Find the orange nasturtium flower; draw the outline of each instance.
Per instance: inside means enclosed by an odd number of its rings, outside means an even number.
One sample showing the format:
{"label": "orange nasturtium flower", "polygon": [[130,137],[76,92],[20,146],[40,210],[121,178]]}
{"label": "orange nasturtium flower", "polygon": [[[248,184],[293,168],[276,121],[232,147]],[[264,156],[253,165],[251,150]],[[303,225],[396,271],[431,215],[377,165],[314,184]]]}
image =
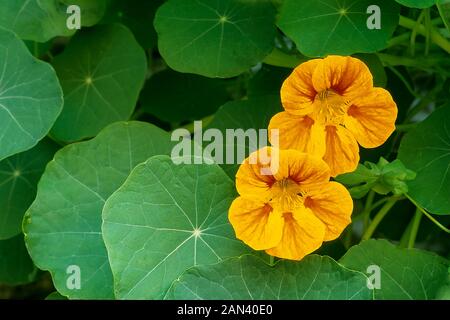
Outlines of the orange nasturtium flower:
{"label": "orange nasturtium flower", "polygon": [[[278,150],[278,157],[272,157],[275,149],[268,147],[257,151],[244,161],[240,167],[236,176],[236,185],[239,195],[233,202],[229,211],[229,219],[235,231],[237,237],[256,250],[265,250],[268,254],[282,258],[294,260],[299,260],[320,247],[323,242],[336,239],[351,221],[351,215],[353,208],[353,203],[350,195],[346,188],[337,182],[330,182],[330,170],[327,164],[318,157],[302,153],[296,150]],[[277,170],[269,169],[273,165],[267,161],[261,161],[263,152],[269,155],[270,161],[277,161]]]}
{"label": "orange nasturtium flower", "polygon": [[372,76],[367,66],[361,61],[355,58],[339,56],[329,56],[323,59],[313,59],[299,65],[285,81],[281,90],[281,99],[285,111],[274,116],[269,125],[269,130],[278,128],[279,148],[284,149],[295,149],[320,156],[331,167],[331,176],[354,171],[359,163],[359,150],[358,143],[365,148],[372,148],[380,146],[385,142],[395,129],[395,122],[397,115],[397,107],[389,92],[384,89],[373,86]]}

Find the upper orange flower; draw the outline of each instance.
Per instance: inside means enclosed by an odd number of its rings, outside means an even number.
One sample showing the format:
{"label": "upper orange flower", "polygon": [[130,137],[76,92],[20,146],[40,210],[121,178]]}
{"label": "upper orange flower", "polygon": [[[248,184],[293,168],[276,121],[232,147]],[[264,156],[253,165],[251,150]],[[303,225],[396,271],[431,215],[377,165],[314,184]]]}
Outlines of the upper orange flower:
{"label": "upper orange flower", "polygon": [[283,149],[295,149],[321,156],[330,167],[332,176],[356,170],[359,160],[359,150],[358,143],[365,148],[373,148],[382,145],[395,129],[395,122],[397,115],[397,107],[389,92],[381,88],[373,87],[373,79],[368,67],[361,61],[355,58],[338,56],[329,56],[324,59],[314,59],[299,65],[285,81],[281,90],[281,99],[285,111],[274,116],[269,125],[269,129],[279,129],[279,147]]}
{"label": "upper orange flower", "polygon": [[350,217],[353,209],[353,202],[347,189],[337,182],[330,182],[330,169],[324,161],[317,157],[308,155],[295,150],[280,150],[277,158],[273,156],[271,161],[277,161],[277,170],[267,171],[273,163],[264,164],[261,158],[262,152],[273,155],[273,148],[264,148],[254,153],[244,161],[240,167],[236,176],[236,186],[240,196],[232,202],[229,212],[229,219],[238,237],[255,250],[264,250],[271,255],[286,259],[299,260],[320,247],[323,242],[336,239],[351,221]]}

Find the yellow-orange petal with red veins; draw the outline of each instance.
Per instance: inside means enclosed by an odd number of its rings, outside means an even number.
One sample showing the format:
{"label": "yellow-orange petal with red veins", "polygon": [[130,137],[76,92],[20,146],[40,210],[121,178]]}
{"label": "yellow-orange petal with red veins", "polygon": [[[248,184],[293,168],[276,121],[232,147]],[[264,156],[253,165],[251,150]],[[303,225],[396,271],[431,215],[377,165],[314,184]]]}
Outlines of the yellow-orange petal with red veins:
{"label": "yellow-orange petal with red veins", "polygon": [[269,124],[269,140],[271,144],[282,149],[294,149],[303,152],[321,157],[325,154],[325,127],[317,123],[308,116],[296,116],[284,111],[273,116]]}
{"label": "yellow-orange petal with red veins", "polygon": [[256,250],[264,250],[272,247],[278,244],[281,240],[284,222],[282,215],[280,213],[276,214],[270,206],[266,204],[239,197],[233,201],[229,211],[229,219],[234,228],[237,238]]}
{"label": "yellow-orange petal with red veins", "polygon": [[331,176],[335,177],[340,174],[347,172],[352,172],[356,169],[359,162],[359,148],[356,140],[349,130],[348,130],[342,126],[326,126],[326,151],[323,159],[329,166],[331,170]]}
{"label": "yellow-orange petal with red veins", "polygon": [[331,90],[342,96],[346,100],[351,100],[359,96],[368,94],[368,93],[373,87],[373,78],[368,67],[359,59],[347,56],[338,56],[330,55],[319,62],[313,72],[312,79],[313,85],[316,92],[320,93],[327,90]]}
{"label": "yellow-orange petal with red veins", "polygon": [[305,115],[310,114],[313,110],[313,103],[317,93],[314,88],[312,78],[313,73],[319,63],[321,63],[321,59],[313,59],[299,65],[284,82],[281,89],[281,98],[284,109],[292,114],[301,115]]}
{"label": "yellow-orange petal with red veins", "polygon": [[353,210],[353,201],[347,189],[342,185],[336,182],[331,182],[321,187],[311,190],[308,193],[305,200],[305,206],[311,210],[315,216],[321,220],[326,226],[324,240],[327,241],[333,240],[337,238],[351,222],[351,214]]}
{"label": "yellow-orange petal with red veins", "polygon": [[265,251],[269,254],[281,258],[295,260],[300,260],[307,255],[315,251],[322,245],[325,233],[325,225],[314,215],[310,209],[306,208],[299,208],[291,212],[287,212],[283,214],[284,222],[282,237],[280,243],[276,246]]}
{"label": "yellow-orange petal with red veins", "polygon": [[356,98],[353,102],[347,113],[349,114],[345,119],[344,125],[353,135],[361,146],[368,148],[372,148],[377,147],[383,144],[395,130],[395,123],[398,111],[396,105],[389,92],[381,88],[373,88],[367,95]]}

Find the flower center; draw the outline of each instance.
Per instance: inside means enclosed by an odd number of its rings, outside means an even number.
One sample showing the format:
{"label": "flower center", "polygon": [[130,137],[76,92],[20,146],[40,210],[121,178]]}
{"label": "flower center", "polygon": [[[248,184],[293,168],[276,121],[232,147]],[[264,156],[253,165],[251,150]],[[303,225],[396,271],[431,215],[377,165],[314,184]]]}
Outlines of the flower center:
{"label": "flower center", "polygon": [[270,202],[271,207],[275,209],[281,210],[283,212],[288,212],[302,205],[304,201],[303,196],[303,192],[298,184],[294,180],[287,178],[276,182],[272,185],[271,189],[273,196]]}
{"label": "flower center", "polygon": [[345,100],[342,96],[332,90],[328,89],[318,93],[315,100],[315,111],[313,115],[315,121],[325,125],[335,125],[342,124],[346,113],[349,107],[350,102]]}

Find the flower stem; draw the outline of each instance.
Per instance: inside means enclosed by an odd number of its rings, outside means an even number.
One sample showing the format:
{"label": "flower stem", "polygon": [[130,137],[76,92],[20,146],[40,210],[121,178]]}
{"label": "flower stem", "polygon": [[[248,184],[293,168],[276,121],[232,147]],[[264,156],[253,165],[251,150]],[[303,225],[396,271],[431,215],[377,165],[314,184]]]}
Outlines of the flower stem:
{"label": "flower stem", "polygon": [[385,204],[379,211],[375,216],[373,220],[364,233],[362,237],[362,240],[366,240],[370,239],[379,224],[394,205],[398,200],[398,198],[396,197],[392,197],[394,198],[389,199]]}
{"label": "flower stem", "polygon": [[416,211],[412,221],[409,237],[408,244],[407,248],[414,248],[414,246],[418,231],[420,224],[420,222],[422,217],[422,213],[419,208],[416,208]]}
{"label": "flower stem", "polygon": [[367,230],[369,223],[370,218],[370,214],[372,210],[372,206],[375,195],[375,192],[372,190],[370,190],[366,200],[362,215],[363,221],[363,230]]}
{"label": "flower stem", "polygon": [[437,31],[429,25],[430,31],[424,25],[420,24],[417,25],[417,22],[404,16],[400,16],[399,25],[410,30],[415,30],[419,34],[426,37],[428,33],[431,40],[437,45],[450,54],[450,43]]}
{"label": "flower stem", "polygon": [[423,208],[407,194],[405,194],[408,199],[431,221],[438,227],[445,232],[450,234],[450,230],[448,229],[440,223],[429,213]]}

